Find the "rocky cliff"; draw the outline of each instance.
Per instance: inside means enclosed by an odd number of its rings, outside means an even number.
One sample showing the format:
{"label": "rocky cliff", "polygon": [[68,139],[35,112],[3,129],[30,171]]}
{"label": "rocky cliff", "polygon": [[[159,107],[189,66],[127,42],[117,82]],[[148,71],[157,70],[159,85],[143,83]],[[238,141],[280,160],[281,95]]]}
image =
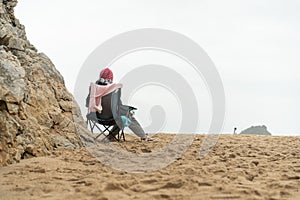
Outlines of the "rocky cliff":
{"label": "rocky cliff", "polygon": [[[38,52],[36,48],[28,41],[26,37],[25,28],[14,15],[14,8],[17,4],[17,0],[0,0],[0,165],[3,165],[17,162],[21,159],[36,156],[41,156],[49,154],[57,148],[77,148],[83,146],[77,132],[76,125],[84,123],[77,105],[72,96],[67,90],[64,84],[64,79],[46,55]],[[77,122],[73,121],[75,117]]]}

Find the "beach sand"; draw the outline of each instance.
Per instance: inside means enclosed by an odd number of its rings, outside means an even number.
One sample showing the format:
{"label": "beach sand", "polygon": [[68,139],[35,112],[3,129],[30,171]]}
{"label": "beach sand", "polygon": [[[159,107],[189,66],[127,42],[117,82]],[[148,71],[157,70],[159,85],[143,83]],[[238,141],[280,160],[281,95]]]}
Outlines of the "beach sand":
{"label": "beach sand", "polygon": [[[199,149],[205,136],[197,134],[192,144],[183,155],[174,162],[166,167],[149,173],[130,173],[112,169],[101,163],[84,148],[76,150],[59,150],[53,155],[23,160],[19,163],[0,168],[0,199],[6,200],[11,199],[119,199],[268,199],[272,200],[291,199],[300,199],[300,137],[237,135],[221,135],[216,145],[206,157],[199,159]],[[135,153],[147,153],[152,152],[162,147],[172,140],[173,135],[167,134],[158,134],[154,136],[155,142],[142,142],[132,136],[127,136],[127,141],[113,144]]]}

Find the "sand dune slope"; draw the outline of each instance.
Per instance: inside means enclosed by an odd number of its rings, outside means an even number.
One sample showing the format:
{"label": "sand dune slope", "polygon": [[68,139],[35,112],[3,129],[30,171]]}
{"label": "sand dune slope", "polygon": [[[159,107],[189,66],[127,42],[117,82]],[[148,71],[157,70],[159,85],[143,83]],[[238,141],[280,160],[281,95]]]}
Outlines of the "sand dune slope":
{"label": "sand dune slope", "polygon": [[[46,157],[34,158],[21,161],[20,163],[0,168],[0,199],[104,199],[236,199],[299,199],[300,187],[300,137],[249,136],[245,135],[222,135],[214,149],[203,159],[198,158],[199,149],[204,136],[198,134],[193,143],[183,156],[165,168],[149,173],[135,174],[114,170],[102,164],[84,149],[68,151],[58,151],[56,155]],[[155,142],[141,142],[133,137],[128,137],[127,141],[120,144],[114,144],[133,152],[151,152],[167,143],[172,139],[172,135],[161,134],[154,136]]]}

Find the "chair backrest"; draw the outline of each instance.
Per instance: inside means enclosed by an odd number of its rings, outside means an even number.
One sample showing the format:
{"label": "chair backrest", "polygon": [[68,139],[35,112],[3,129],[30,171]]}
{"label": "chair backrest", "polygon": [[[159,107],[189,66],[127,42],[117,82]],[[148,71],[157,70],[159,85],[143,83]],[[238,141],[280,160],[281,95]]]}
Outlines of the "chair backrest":
{"label": "chair backrest", "polygon": [[112,93],[111,104],[112,111],[113,117],[115,121],[119,128],[120,126],[121,130],[123,128],[123,124],[121,118],[120,108],[121,102],[120,97],[121,99],[121,89],[118,89]]}
{"label": "chair backrest", "polygon": [[120,89],[118,89],[102,97],[102,101],[101,99],[102,105],[102,112],[100,113],[97,112],[97,117],[101,119],[110,119],[114,118],[114,116],[113,112],[117,112],[118,108],[118,107],[115,106],[119,104],[120,94]]}

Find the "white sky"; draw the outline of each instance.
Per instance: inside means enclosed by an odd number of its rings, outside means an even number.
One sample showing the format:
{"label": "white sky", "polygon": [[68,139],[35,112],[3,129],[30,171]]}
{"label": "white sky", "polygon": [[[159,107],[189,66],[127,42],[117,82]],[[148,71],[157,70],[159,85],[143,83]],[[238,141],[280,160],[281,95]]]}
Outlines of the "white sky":
{"label": "white sky", "polygon": [[[183,34],[195,41],[206,51],[215,64],[222,78],[226,95],[226,119],[223,132],[232,133],[235,126],[240,131],[252,125],[266,125],[273,135],[300,135],[300,107],[299,103],[300,99],[300,60],[299,56],[300,48],[300,1],[294,0],[253,0],[249,1],[239,0],[191,0],[187,1],[179,0],[89,0],[85,1],[73,0],[26,0],[18,2],[15,12],[18,19],[25,25],[28,39],[36,46],[38,50],[47,54],[64,77],[68,89],[73,93],[76,79],[81,66],[90,53],[100,44],[115,35],[135,29],[151,27],[169,29]],[[138,116],[143,124],[147,124],[147,115],[139,110]],[[210,119],[203,119],[200,131],[205,131],[209,124]],[[172,132],[172,124],[168,124],[164,131]],[[203,109],[204,118],[207,110]],[[175,123],[173,118],[170,122]],[[207,113],[208,118],[211,114]]]}

